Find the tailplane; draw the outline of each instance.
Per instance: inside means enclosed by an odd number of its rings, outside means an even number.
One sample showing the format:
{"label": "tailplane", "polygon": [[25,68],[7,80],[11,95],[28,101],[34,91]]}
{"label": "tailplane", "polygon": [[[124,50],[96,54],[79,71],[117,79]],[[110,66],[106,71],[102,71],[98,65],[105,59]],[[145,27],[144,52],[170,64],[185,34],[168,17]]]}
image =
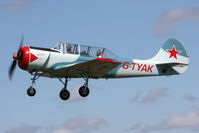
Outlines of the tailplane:
{"label": "tailplane", "polygon": [[[155,62],[158,68],[159,69],[160,69],[162,74],[166,74],[170,75],[175,74],[180,74],[185,72],[188,67],[189,59],[189,58],[185,50],[185,49],[180,42],[174,39],[168,39],[164,44],[157,54],[152,58],[148,61],[152,61]],[[174,70],[173,72],[169,71],[167,70]]]}

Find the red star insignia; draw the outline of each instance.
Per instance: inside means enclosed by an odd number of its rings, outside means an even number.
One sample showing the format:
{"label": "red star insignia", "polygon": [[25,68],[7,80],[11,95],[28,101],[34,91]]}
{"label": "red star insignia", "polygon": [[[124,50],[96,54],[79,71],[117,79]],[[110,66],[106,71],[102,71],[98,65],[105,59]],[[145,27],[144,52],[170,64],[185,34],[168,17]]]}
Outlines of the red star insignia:
{"label": "red star insignia", "polygon": [[174,44],[172,50],[168,50],[170,49],[166,50],[170,53],[170,57],[168,58],[175,57],[173,58],[177,59],[177,54],[181,53],[181,51],[177,51],[175,48],[175,46]]}

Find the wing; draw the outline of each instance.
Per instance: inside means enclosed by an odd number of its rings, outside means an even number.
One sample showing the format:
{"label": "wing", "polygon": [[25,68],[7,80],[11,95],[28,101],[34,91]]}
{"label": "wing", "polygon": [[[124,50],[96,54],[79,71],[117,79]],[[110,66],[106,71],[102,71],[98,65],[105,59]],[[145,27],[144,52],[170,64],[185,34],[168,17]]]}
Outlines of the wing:
{"label": "wing", "polygon": [[105,58],[96,58],[96,59],[89,61],[88,61],[81,63],[76,64],[69,66],[65,66],[61,68],[55,70],[56,72],[54,73],[65,74],[63,75],[68,75],[68,77],[83,77],[88,76],[92,78],[100,78],[104,76],[107,73],[121,64],[121,62],[120,62]]}

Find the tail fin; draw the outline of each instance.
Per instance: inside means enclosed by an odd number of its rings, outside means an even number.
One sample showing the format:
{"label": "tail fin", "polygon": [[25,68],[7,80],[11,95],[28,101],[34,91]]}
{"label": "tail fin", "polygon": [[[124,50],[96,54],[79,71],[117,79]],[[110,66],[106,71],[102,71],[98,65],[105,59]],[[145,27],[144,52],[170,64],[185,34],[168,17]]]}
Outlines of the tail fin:
{"label": "tail fin", "polygon": [[188,66],[189,60],[189,58],[184,48],[180,42],[174,39],[168,39],[164,44],[157,54],[152,58],[151,57],[150,61],[156,62],[157,66],[159,66],[161,68],[167,66],[165,67],[169,67],[175,70],[178,74],[183,73],[185,72]]}

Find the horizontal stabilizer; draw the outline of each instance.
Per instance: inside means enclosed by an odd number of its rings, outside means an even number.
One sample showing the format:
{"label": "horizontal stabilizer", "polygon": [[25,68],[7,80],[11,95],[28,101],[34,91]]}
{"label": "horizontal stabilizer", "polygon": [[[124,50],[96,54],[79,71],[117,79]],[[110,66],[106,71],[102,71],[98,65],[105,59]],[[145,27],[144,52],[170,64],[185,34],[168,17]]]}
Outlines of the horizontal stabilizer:
{"label": "horizontal stabilizer", "polygon": [[161,64],[156,64],[158,70],[160,75],[174,75],[184,73],[188,67],[188,64],[182,63],[163,63]]}

